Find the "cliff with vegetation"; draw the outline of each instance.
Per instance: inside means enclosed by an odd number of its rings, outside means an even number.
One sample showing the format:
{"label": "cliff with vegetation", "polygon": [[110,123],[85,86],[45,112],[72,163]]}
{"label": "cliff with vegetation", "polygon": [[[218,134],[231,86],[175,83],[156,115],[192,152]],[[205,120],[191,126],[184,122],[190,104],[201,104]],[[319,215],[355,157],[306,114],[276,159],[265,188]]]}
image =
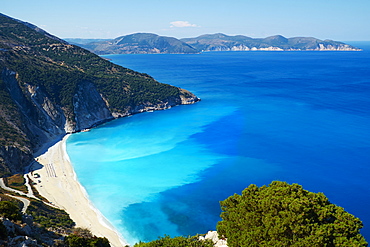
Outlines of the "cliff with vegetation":
{"label": "cliff with vegetation", "polygon": [[191,104],[199,100],[196,96],[185,90],[169,85],[159,83],[147,74],[139,73],[112,63],[86,50],[68,43],[47,33],[33,25],[10,18],[4,15],[0,15],[0,132],[0,175],[22,172],[24,167],[32,158],[32,153],[39,149],[43,143],[53,140],[67,133],[79,131],[112,119],[151,110],[159,110],[182,104]]}

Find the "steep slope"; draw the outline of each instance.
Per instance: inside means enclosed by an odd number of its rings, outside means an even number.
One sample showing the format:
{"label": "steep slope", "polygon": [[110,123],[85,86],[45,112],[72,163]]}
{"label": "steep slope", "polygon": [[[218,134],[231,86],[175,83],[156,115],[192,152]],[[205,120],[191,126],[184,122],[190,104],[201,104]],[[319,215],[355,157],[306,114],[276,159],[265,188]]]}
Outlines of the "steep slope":
{"label": "steep slope", "polygon": [[100,55],[107,54],[135,54],[158,53],[174,53],[178,54],[189,53],[197,53],[198,51],[192,47],[185,43],[177,39],[172,37],[168,37],[160,36],[155,34],[147,33],[137,33],[133,34],[119,37],[113,40],[107,41],[95,42],[84,44],[80,44],[80,46]]}
{"label": "steep slope", "polygon": [[280,35],[273,36],[261,39],[248,37],[240,35],[234,36],[230,36],[218,33],[220,34],[212,34],[198,36],[200,37],[180,39],[184,42],[201,51],[238,51],[261,50],[278,50],[282,51],[285,50],[289,51],[296,50],[332,50],[355,51],[361,50],[357,48],[344,43],[330,40],[321,40],[309,37],[302,37],[286,38]]}
{"label": "steep slope", "polygon": [[185,90],[158,82],[148,75],[136,72],[116,65],[88,51],[59,39],[32,25],[8,17],[0,14],[0,130],[0,175],[23,171],[23,167],[32,159],[32,153],[44,143],[67,133],[81,130],[111,119],[150,110],[164,109],[178,104],[190,104],[199,100],[196,96]]}

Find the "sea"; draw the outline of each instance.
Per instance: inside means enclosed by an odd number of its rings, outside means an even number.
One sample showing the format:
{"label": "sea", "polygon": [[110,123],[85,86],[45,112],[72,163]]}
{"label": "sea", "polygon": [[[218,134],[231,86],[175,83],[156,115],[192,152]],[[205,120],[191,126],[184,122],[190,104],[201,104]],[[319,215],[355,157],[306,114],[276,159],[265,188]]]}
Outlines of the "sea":
{"label": "sea", "polygon": [[67,142],[67,150],[80,182],[85,188],[91,201],[116,228],[130,244],[142,241],[150,241],[166,235],[174,236],[202,234],[215,229],[221,213],[219,202],[253,184],[260,186],[267,185],[276,180],[301,184],[304,189],[314,192],[323,192],[331,202],[360,218],[365,225],[361,232],[370,242],[370,42],[352,42],[364,50],[360,52],[340,51],[290,51],[206,52],[199,54],[157,54],[111,55],[104,56],[114,63],[150,75],[160,82],[187,89],[202,99],[194,105],[177,106],[167,110],[143,113],[115,120],[86,132],[77,133],[70,136]]}

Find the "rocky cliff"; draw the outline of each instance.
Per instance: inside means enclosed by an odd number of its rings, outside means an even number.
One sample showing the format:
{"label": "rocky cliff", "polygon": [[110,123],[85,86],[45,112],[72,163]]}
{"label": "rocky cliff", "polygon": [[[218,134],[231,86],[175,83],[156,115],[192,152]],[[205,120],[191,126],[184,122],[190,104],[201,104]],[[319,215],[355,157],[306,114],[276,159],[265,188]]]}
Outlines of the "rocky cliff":
{"label": "rocky cliff", "polygon": [[0,236],[0,242],[1,246],[28,246],[32,247],[53,246],[57,242],[62,242],[63,238],[62,236],[50,231],[37,227],[33,220],[32,216],[25,215],[22,217],[22,221],[16,222],[8,219],[4,217],[0,217],[0,227],[4,233],[2,234],[6,236]]}
{"label": "rocky cliff", "polygon": [[182,104],[194,103],[199,100],[195,95],[183,89],[157,82],[149,75],[140,73],[118,66],[87,51],[57,38],[34,26],[5,16],[0,15],[0,146],[0,175],[8,174],[23,171],[23,167],[32,159],[32,153],[39,149],[44,143],[57,139],[65,134],[82,130],[112,119],[150,110],[159,110]]}

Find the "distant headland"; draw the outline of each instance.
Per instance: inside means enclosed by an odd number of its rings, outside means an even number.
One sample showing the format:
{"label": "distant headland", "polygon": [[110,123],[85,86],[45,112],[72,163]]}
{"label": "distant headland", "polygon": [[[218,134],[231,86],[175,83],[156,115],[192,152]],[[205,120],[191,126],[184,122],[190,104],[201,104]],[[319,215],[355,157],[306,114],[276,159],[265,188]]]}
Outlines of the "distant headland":
{"label": "distant headland", "polygon": [[213,51],[361,51],[361,49],[342,42],[330,40],[322,40],[311,37],[298,37],[286,38],[280,35],[277,35],[264,38],[253,38],[241,35],[230,36],[221,33],[213,34],[207,34],[192,38],[177,39],[173,37],[160,36],[156,34],[148,33],[136,33],[109,40],[95,39],[64,39],[70,43],[77,45],[89,50],[99,55],[114,54],[154,54],[158,53],[177,54],[190,54]]}

